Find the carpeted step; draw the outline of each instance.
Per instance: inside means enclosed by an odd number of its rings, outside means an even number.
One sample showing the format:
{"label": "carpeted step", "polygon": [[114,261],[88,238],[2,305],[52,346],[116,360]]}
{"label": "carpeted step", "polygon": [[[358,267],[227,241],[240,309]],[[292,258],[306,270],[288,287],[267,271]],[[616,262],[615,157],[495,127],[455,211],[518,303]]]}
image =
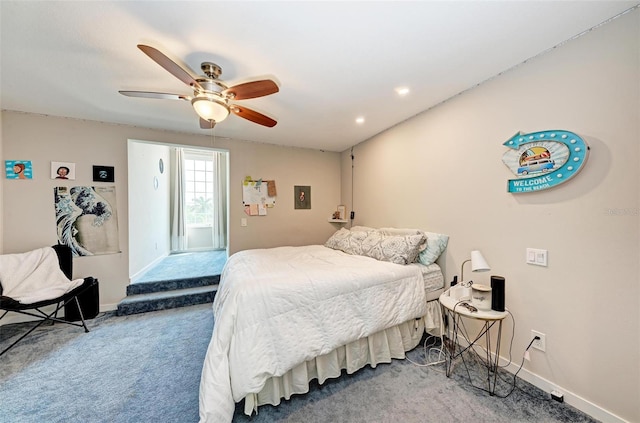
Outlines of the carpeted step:
{"label": "carpeted step", "polygon": [[169,279],[144,282],[139,282],[133,283],[127,286],[126,295],[129,296],[135,295],[169,291],[214,285],[218,284],[220,280],[220,275],[212,275],[208,276],[200,276],[176,279]]}
{"label": "carpeted step", "polygon": [[219,285],[209,285],[206,286],[142,294],[128,296],[119,303],[116,314],[120,316],[174,308],[183,307],[199,304],[212,303]]}

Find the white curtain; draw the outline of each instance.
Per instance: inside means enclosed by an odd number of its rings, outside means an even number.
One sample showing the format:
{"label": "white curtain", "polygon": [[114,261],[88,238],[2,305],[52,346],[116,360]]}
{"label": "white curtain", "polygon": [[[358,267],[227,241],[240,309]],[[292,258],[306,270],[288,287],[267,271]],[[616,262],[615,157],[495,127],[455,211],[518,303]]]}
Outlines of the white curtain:
{"label": "white curtain", "polygon": [[183,152],[181,148],[174,148],[173,166],[171,167],[173,174],[173,198],[171,202],[171,251],[183,251],[187,249],[187,237],[185,221],[185,202],[184,193],[185,189],[183,172],[184,164]]}
{"label": "white curtain", "polygon": [[212,238],[213,248],[227,248],[227,157],[227,153],[213,151],[213,158],[214,174],[215,176],[213,194],[213,207]]}

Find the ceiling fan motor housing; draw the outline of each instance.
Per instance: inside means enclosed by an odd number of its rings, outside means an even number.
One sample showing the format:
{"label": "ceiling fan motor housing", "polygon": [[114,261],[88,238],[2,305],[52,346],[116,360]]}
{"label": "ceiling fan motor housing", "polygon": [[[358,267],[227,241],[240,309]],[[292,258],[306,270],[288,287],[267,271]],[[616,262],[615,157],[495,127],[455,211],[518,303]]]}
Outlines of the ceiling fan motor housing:
{"label": "ceiling fan motor housing", "polygon": [[196,80],[200,85],[201,89],[198,87],[194,87],[194,95],[205,94],[212,94],[216,95],[222,99],[226,100],[226,96],[222,94],[221,90],[227,89],[226,85],[225,85],[220,81],[207,78],[200,78]]}
{"label": "ceiling fan motor housing", "polygon": [[193,97],[179,94],[137,91],[119,91],[123,95],[135,97],[180,100],[190,101],[196,112],[200,117],[200,126],[204,129],[210,129],[218,122],[222,121],[231,113],[258,124],[269,127],[275,126],[277,122],[273,119],[261,113],[246,107],[228,103],[232,100],[242,100],[266,96],[280,91],[278,85],[271,79],[265,79],[242,83],[230,87],[218,78],[222,73],[222,68],[213,62],[201,62],[201,68],[206,76],[195,77],[192,71],[179,65],[165,54],[151,46],[138,44],[138,48],[158,64],[193,90]]}

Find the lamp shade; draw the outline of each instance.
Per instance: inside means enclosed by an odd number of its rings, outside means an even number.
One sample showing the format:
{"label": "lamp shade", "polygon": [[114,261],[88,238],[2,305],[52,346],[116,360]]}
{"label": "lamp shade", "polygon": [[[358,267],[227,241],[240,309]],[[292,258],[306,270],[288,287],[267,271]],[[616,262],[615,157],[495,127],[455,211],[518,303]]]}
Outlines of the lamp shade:
{"label": "lamp shade", "polygon": [[473,272],[481,272],[490,270],[490,267],[481,253],[477,250],[473,250],[471,253],[471,266]]}
{"label": "lamp shade", "polygon": [[203,119],[208,121],[221,122],[230,114],[228,106],[216,98],[204,95],[202,95],[192,99],[192,105],[199,116]]}

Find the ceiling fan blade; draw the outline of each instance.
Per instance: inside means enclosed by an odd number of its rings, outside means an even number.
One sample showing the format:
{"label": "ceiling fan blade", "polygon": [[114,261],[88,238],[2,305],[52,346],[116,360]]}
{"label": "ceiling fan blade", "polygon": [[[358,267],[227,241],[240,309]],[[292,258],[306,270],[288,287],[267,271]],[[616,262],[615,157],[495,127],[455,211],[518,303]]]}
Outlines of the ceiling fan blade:
{"label": "ceiling fan blade", "polygon": [[119,93],[126,96],[132,97],[136,97],[157,99],[180,100],[185,100],[190,101],[191,97],[177,94],[164,93],[154,92],[132,91],[124,91],[122,89]]}
{"label": "ceiling fan blade", "polygon": [[278,85],[273,80],[265,79],[266,80],[261,80],[243,83],[230,87],[227,89],[222,91],[222,94],[227,96],[235,100],[241,100],[255,98],[277,93],[279,89]]}
{"label": "ceiling fan blade", "polygon": [[215,121],[211,120],[206,120],[202,118],[200,118],[200,128],[205,129],[210,129],[214,127],[216,123]]}
{"label": "ceiling fan blade", "polygon": [[153,47],[141,44],[137,47],[141,50],[162,67],[176,77],[186,84],[192,87],[202,88],[191,73],[183,68],[161,52]]}
{"label": "ceiling fan blade", "polygon": [[263,114],[251,109],[242,106],[234,105],[229,108],[234,114],[258,124],[269,127],[273,127],[278,123],[275,120]]}

